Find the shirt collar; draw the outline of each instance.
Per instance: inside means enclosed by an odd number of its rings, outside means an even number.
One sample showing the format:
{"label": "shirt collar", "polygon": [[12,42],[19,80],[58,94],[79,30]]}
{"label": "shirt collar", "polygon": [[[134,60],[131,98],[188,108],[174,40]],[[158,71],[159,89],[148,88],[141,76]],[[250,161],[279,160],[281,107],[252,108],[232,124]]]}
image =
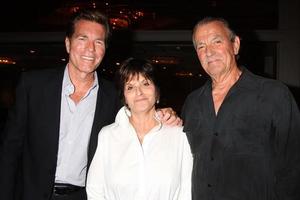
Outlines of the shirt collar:
{"label": "shirt collar", "polygon": [[[117,114],[115,121],[117,123],[121,125],[122,126],[126,126],[130,125],[129,117],[131,116],[131,113],[129,109],[125,106],[123,106],[119,111]],[[161,129],[163,125],[160,120],[159,120],[157,116],[158,116],[157,112],[155,112],[155,116],[154,117],[155,119],[159,124],[151,130],[151,132],[155,132],[160,130]]]}
{"label": "shirt collar", "polygon": [[[256,88],[255,81],[253,81],[253,78],[255,75],[249,71],[246,67],[242,66],[239,67],[239,68],[241,71],[242,72],[239,78],[235,84],[234,84],[230,90],[243,89],[252,89]],[[212,81],[213,80],[209,79],[208,80],[204,86],[207,89],[204,91],[210,92],[212,89]]]}
{"label": "shirt collar", "polygon": [[246,89],[248,90],[257,89],[257,86],[258,82],[257,82],[255,77],[257,77],[256,75],[249,71],[246,67],[242,66],[241,65],[240,69],[242,73],[239,79],[235,85],[236,88],[241,89]]}
{"label": "shirt collar", "polygon": [[[71,81],[69,74],[68,67],[67,65],[65,68],[63,79],[63,92],[65,95],[69,95],[74,93],[75,88],[72,82]],[[98,86],[98,76],[96,72],[94,72],[94,82],[92,86],[87,93],[87,95],[89,94],[91,90]]]}

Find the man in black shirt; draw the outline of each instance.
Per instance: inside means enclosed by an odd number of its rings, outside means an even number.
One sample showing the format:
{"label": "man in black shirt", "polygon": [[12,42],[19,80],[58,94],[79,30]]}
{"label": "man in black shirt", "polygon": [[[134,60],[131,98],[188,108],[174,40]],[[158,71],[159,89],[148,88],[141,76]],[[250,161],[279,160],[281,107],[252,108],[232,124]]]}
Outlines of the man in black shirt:
{"label": "man in black shirt", "polygon": [[239,51],[240,43],[239,37],[230,29],[228,24],[224,19],[216,18],[205,18],[197,23],[193,31],[193,42],[199,59],[203,68],[210,77],[206,84],[189,95],[186,100],[182,112],[184,123],[184,131],[187,133],[194,159],[193,176],[192,181],[193,199],[198,200],[204,199],[209,200],[275,200],[300,199],[299,193],[300,189],[299,185],[300,145],[300,116],[299,109],[292,95],[286,86],[278,81],[264,78],[253,74],[245,68],[237,66],[236,57]]}

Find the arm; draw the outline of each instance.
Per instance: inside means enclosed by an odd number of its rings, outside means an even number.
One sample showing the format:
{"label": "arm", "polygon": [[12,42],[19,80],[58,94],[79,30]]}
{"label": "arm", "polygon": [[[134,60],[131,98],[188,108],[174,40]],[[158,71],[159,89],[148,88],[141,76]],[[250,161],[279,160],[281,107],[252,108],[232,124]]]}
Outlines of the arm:
{"label": "arm", "polygon": [[0,151],[0,173],[1,171],[0,186],[1,190],[0,195],[0,199],[4,199],[9,200],[13,199],[15,194],[18,171],[18,164],[21,159],[23,142],[24,142],[24,137],[26,133],[27,127],[27,94],[25,89],[24,78],[21,78],[19,83],[16,89],[16,99],[15,104],[9,112],[7,119],[6,125],[3,131],[1,140]]}
{"label": "arm", "polygon": [[185,133],[183,133],[184,135],[183,158],[182,162],[181,181],[181,188],[180,192],[179,199],[190,200],[192,199],[192,189],[191,187],[192,177],[193,159],[189,144]]}
{"label": "arm", "polygon": [[291,93],[287,90],[280,94],[276,98],[280,100],[275,104],[276,111],[274,111],[273,120],[274,127],[276,140],[275,141],[275,155],[277,155],[276,160],[276,191],[279,199],[290,200],[294,200],[299,199],[300,195],[300,115],[298,107]]}
{"label": "arm", "polygon": [[86,189],[87,193],[88,200],[105,200],[105,149],[104,151],[105,144],[105,140],[103,137],[103,129],[102,129],[99,134],[98,143],[97,149],[92,161],[88,172]]}

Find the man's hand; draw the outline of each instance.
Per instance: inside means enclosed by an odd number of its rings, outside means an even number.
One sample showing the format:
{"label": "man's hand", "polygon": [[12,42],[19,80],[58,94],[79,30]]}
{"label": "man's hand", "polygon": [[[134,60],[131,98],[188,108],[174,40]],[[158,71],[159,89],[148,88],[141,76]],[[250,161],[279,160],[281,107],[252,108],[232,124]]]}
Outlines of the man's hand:
{"label": "man's hand", "polygon": [[157,110],[157,113],[159,118],[163,124],[173,126],[182,126],[183,123],[181,118],[177,116],[176,112],[171,108],[170,107],[168,108],[162,108]]}

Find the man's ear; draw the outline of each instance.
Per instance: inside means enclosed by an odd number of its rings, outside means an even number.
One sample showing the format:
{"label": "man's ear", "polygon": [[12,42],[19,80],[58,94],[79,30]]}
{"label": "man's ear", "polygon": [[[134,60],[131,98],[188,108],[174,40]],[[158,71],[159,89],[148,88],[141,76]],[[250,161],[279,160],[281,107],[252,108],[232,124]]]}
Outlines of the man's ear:
{"label": "man's ear", "polygon": [[70,49],[70,40],[67,36],[65,39],[65,45],[67,53],[69,53]]}
{"label": "man's ear", "polygon": [[235,36],[233,43],[233,48],[235,56],[236,55],[238,55],[240,47],[240,38],[237,36]]}

